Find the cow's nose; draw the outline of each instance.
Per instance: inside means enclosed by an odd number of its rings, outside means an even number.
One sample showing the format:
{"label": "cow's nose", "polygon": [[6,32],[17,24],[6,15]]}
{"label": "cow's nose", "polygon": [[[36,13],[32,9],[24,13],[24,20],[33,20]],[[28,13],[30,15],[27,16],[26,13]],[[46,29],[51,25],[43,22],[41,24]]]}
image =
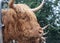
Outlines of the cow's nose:
{"label": "cow's nose", "polygon": [[41,30],[37,31],[41,34],[43,33],[43,30]]}
{"label": "cow's nose", "polygon": [[39,37],[43,36],[43,30],[39,30],[38,33],[39,31]]}

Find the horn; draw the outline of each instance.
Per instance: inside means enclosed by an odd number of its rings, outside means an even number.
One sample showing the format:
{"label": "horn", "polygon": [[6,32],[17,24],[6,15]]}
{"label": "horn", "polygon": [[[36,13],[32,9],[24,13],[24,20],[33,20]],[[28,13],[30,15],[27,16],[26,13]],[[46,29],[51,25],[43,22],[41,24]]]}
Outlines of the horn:
{"label": "horn", "polygon": [[34,13],[35,12],[42,8],[45,2],[45,0],[42,1],[42,2],[38,7],[31,9]]}
{"label": "horn", "polygon": [[51,24],[49,24],[47,25],[42,28],[43,30],[49,26]]}
{"label": "horn", "polygon": [[13,8],[14,7],[13,3],[14,5],[14,0],[10,0],[8,4],[10,8]]}

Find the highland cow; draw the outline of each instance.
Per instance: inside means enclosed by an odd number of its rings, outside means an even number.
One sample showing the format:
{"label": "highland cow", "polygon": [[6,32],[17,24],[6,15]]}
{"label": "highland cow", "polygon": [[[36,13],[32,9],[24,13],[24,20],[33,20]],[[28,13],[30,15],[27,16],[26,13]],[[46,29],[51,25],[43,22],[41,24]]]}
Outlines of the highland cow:
{"label": "highland cow", "polygon": [[42,39],[41,36],[42,38],[43,30],[40,26],[37,21],[37,19],[34,12],[38,10],[43,6],[44,2],[44,0],[42,1],[41,5],[36,8],[32,9],[28,6],[25,4],[13,4],[14,2],[14,0],[10,0],[9,5],[10,8],[8,9],[3,9],[2,12],[3,15],[2,20],[4,25],[3,30],[3,43],[8,43],[12,42],[12,39],[14,41],[15,39],[15,42],[20,43],[39,43],[40,40],[40,43],[41,43]]}

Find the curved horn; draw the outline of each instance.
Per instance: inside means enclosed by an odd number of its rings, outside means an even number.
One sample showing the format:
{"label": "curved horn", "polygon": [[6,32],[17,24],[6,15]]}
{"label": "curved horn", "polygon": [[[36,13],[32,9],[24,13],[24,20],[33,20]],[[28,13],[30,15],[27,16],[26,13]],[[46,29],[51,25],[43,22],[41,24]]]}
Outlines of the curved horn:
{"label": "curved horn", "polygon": [[42,8],[45,2],[44,0],[42,2],[38,7],[31,9],[34,13],[35,12]]}
{"label": "curved horn", "polygon": [[8,4],[10,8],[13,8],[14,0],[10,0]]}

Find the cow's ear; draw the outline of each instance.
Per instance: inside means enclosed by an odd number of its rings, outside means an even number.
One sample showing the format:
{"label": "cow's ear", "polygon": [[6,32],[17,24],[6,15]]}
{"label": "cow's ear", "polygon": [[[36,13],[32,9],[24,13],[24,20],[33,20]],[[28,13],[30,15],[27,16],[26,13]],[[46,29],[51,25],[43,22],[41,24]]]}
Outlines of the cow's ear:
{"label": "cow's ear", "polygon": [[14,0],[10,0],[8,4],[10,8],[14,8]]}
{"label": "cow's ear", "polygon": [[7,10],[6,9],[2,9],[2,11],[1,11],[3,15],[6,14]]}

